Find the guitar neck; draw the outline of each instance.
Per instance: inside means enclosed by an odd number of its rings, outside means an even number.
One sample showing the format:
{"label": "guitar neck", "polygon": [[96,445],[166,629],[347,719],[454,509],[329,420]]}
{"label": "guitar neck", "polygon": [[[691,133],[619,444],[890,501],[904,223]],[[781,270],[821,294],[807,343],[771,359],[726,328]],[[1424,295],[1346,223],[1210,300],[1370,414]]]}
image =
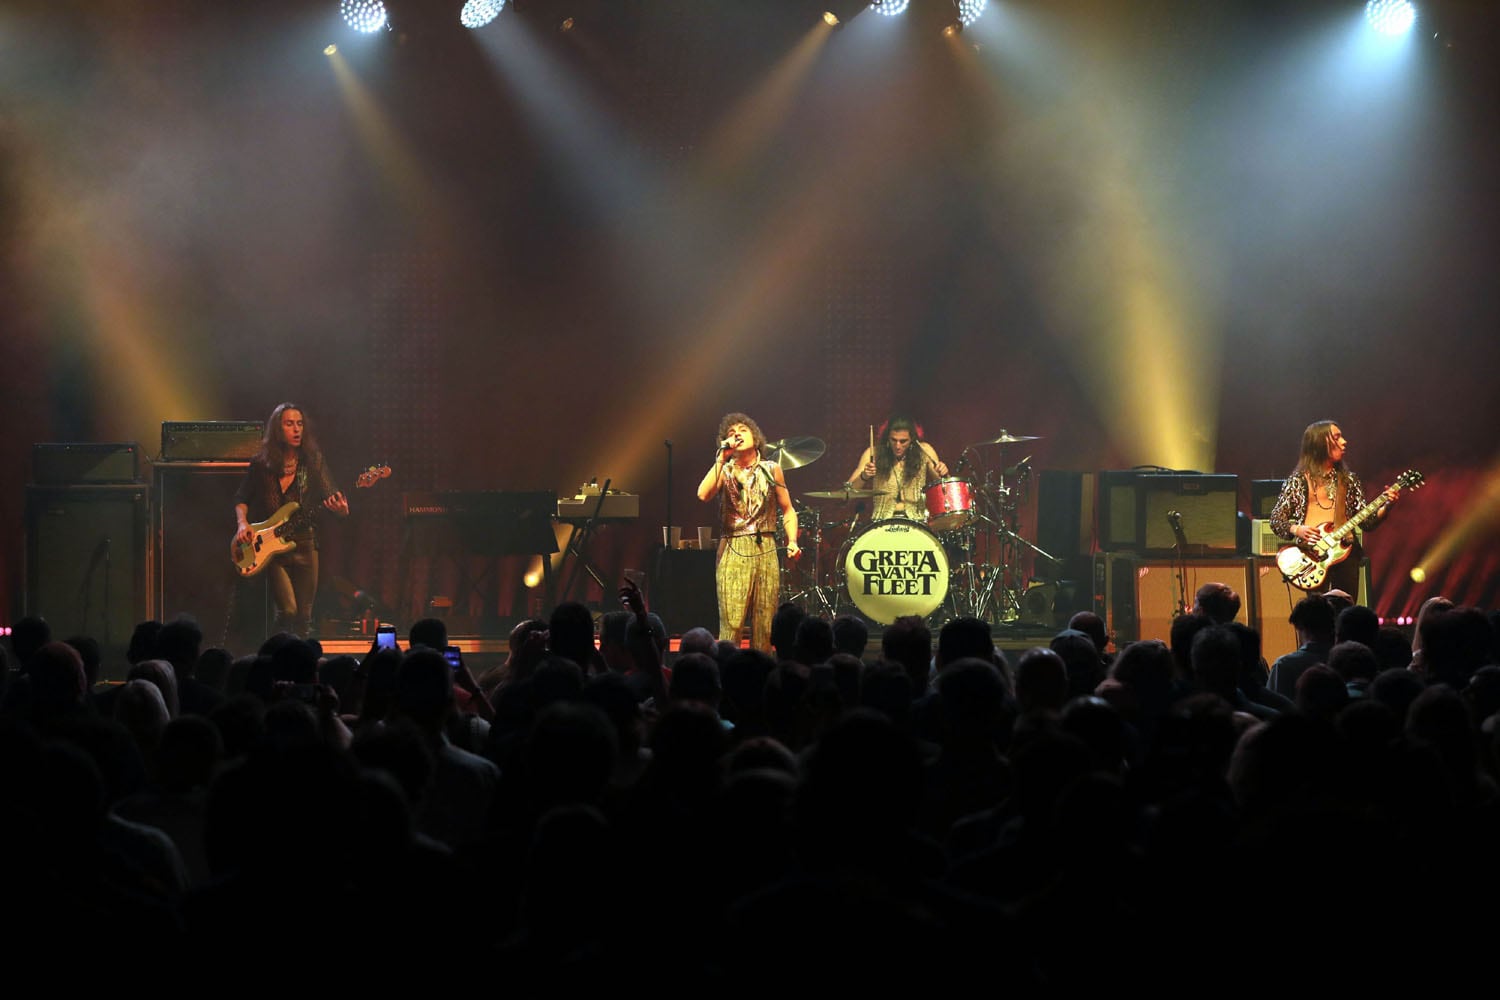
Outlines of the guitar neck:
{"label": "guitar neck", "polygon": [[[1383,492],[1362,507],[1340,527],[1328,534],[1335,539],[1341,540],[1346,537],[1367,520],[1393,500]],[[1393,488],[1400,489],[1399,484],[1395,484]]]}

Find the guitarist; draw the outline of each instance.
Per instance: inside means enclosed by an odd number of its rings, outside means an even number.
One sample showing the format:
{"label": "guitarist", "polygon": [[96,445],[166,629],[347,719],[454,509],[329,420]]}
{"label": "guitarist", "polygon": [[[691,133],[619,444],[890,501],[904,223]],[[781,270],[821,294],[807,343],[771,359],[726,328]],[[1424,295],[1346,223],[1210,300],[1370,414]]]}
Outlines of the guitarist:
{"label": "guitarist", "polygon": [[[318,503],[341,518],[349,514],[349,503],[334,483],[321,452],[306,423],[302,408],[286,401],[275,408],[266,423],[261,446],[252,460],[235,497],[236,539],[247,544],[253,540],[251,521],[265,520],[287,501],[300,503],[299,516]],[[267,569],[270,589],[277,611],[276,629],[305,637],[311,632],[312,604],[318,582],[318,555],[312,517],[301,518],[297,532],[292,537],[298,547],[280,555]]]}
{"label": "guitarist", "polygon": [[[1344,459],[1348,443],[1337,423],[1331,420],[1322,420],[1309,425],[1303,432],[1298,463],[1286,481],[1270,516],[1271,528],[1277,536],[1300,545],[1316,544],[1324,524],[1340,525],[1366,504],[1359,478],[1345,466]],[[1362,549],[1356,537],[1346,558],[1328,568],[1325,589],[1338,589],[1357,596]],[[1386,506],[1364,525],[1365,530],[1374,529],[1390,511]]]}

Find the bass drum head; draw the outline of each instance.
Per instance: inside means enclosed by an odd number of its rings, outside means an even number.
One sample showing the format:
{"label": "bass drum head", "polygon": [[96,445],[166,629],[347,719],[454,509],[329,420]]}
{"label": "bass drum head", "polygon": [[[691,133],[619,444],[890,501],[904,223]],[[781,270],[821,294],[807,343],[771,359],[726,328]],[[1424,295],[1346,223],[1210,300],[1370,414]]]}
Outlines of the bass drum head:
{"label": "bass drum head", "polygon": [[903,517],[871,523],[849,542],[841,565],[850,599],[865,616],[880,624],[889,624],[906,615],[928,616],[946,600],[949,584],[949,564],[942,543],[934,533],[921,523]]}

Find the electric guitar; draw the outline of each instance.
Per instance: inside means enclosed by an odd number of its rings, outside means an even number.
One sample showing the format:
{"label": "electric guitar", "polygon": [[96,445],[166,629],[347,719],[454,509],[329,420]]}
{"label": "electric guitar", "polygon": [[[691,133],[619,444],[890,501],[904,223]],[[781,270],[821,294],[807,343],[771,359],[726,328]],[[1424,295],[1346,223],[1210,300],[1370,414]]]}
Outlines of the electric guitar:
{"label": "electric guitar", "polygon": [[1324,582],[1329,568],[1345,559],[1352,548],[1354,530],[1395,500],[1401,489],[1418,489],[1424,484],[1423,476],[1415,470],[1407,470],[1386,490],[1367,503],[1336,529],[1330,521],[1318,526],[1319,536],[1316,542],[1290,545],[1279,550],[1276,558],[1278,569],[1289,583],[1303,591],[1313,591]]}
{"label": "electric guitar", "polygon": [[[298,546],[292,537],[302,532],[320,507],[304,510],[298,502],[288,502],[280,507],[267,519],[249,524],[253,536],[250,542],[242,542],[236,534],[231,543],[231,559],[241,577],[251,577],[263,571],[279,554],[293,550]],[[367,488],[393,473],[389,465],[370,466],[356,478],[356,488]]]}

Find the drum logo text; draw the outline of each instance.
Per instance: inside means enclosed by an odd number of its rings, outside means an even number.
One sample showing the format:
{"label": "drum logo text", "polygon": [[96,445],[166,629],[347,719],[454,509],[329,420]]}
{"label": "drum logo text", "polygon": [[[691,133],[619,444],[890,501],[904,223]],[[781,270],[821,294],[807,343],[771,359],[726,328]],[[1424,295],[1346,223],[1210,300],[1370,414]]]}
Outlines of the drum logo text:
{"label": "drum logo text", "polygon": [[903,550],[856,551],[853,561],[855,568],[863,577],[863,594],[892,595],[931,595],[933,586],[939,575],[935,553],[928,551]]}

